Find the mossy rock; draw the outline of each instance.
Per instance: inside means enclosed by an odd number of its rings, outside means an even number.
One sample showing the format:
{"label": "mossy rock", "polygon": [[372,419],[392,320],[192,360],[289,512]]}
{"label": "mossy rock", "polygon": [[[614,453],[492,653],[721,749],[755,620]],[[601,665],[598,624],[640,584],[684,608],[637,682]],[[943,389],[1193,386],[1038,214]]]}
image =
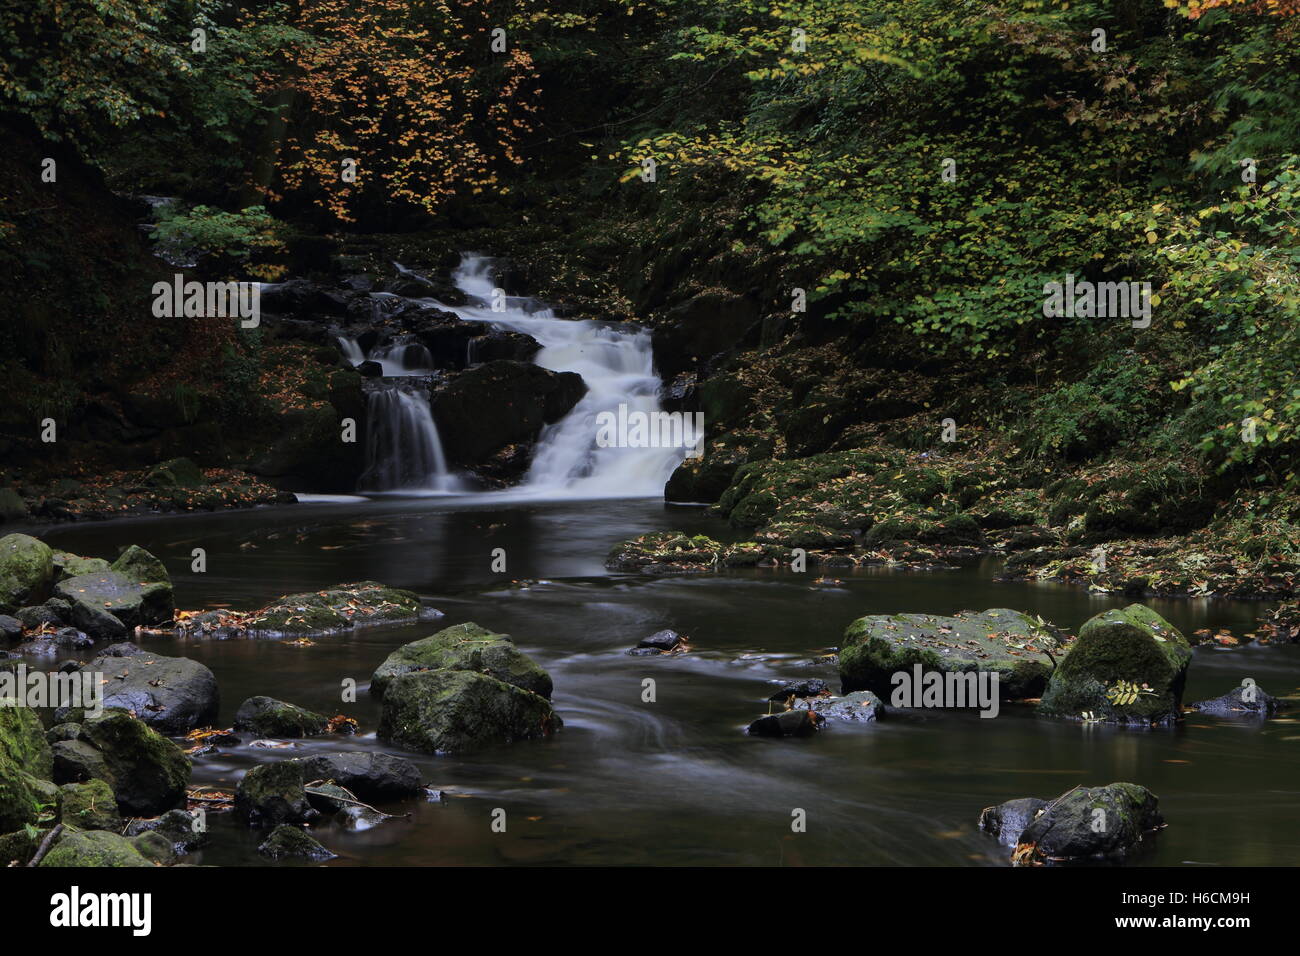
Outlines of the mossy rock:
{"label": "mossy rock", "polygon": [[504,743],[548,736],[563,725],[546,698],[484,674],[462,670],[432,670],[401,674],[386,684],[378,735],[381,739],[417,752],[462,754]]}
{"label": "mossy rock", "polygon": [[38,849],[41,841],[48,831],[24,828],[10,833],[0,834],[0,868],[7,868],[11,865],[25,866]]}
{"label": "mossy rock", "polygon": [[1111,722],[1140,725],[1167,724],[1179,719],[1187,668],[1193,654],[1183,634],[1145,605],[1135,604],[1098,614],[1084,624],[1050,680],[1037,712],[1049,716],[1083,719],[1084,715]]}
{"label": "mossy rock", "polygon": [[998,675],[1000,699],[1011,700],[1035,697],[1042,692],[1053,669],[1052,655],[1059,655],[1059,643],[1054,629],[1042,621],[1015,610],[1000,608],[979,612],[967,611],[951,617],[920,614],[872,615],[860,618],[847,627],[838,657],[843,694],[869,689],[885,700],[890,700],[895,686],[891,677],[899,671],[910,672],[917,663],[925,670],[946,673],[992,672]]}
{"label": "mossy rock", "polygon": [[148,472],[144,483],[157,488],[198,488],[206,483],[202,470],[189,458],[175,458],[158,464]]}
{"label": "mossy rock", "polygon": [[235,799],[235,812],[252,827],[274,827],[286,823],[306,823],[318,818],[319,813],[311,807],[305,788],[307,782],[303,763],[295,758],[256,766],[247,771],[237,787]]}
{"label": "mossy rock", "polygon": [[371,685],[372,692],[380,695],[395,676],[416,671],[442,669],[476,671],[549,699],[553,689],[552,681],[548,674],[530,658],[516,647],[508,635],[492,633],[474,623],[464,623],[443,630],[427,638],[405,645],[392,653],[373,674]]}
{"label": "mossy rock", "polygon": [[339,585],[321,591],[288,595],[252,614],[247,623],[249,630],[284,635],[302,635],[333,632],[363,625],[410,622],[420,619],[422,605],[418,595],[402,589],[389,588],[373,580]]}
{"label": "mossy rock", "polygon": [[276,827],[258,848],[259,853],[273,860],[290,859],[299,859],[314,862],[321,862],[337,856],[297,826],[281,825]]}
{"label": "mossy rock", "polygon": [[1120,782],[1101,787],[1079,787],[1060,796],[1039,810],[1018,835],[1016,859],[1022,862],[1060,862],[1117,856],[1129,851],[1142,841],[1144,834],[1160,828],[1164,823],[1158,809],[1158,798],[1147,789],[1136,784]]}
{"label": "mossy rock", "polygon": [[131,840],[114,833],[102,830],[65,831],[54,847],[41,861],[40,867],[145,867],[154,865],[140,853]]}
{"label": "mossy rock", "polygon": [[122,820],[113,791],[104,780],[95,779],[82,783],[66,784],[59,789],[58,809],[59,821],[71,829],[121,831]]}
{"label": "mossy rock", "polygon": [[112,570],[109,561],[99,558],[88,558],[61,551],[55,551],[53,559],[56,579],[61,580],[71,577],[88,574],[99,574]]}
{"label": "mossy rock", "polygon": [[144,563],[126,565],[125,573],[115,563],[112,569],[63,579],[55,585],[54,592],[56,596],[72,604],[82,601],[109,612],[128,628],[172,623],[174,615],[174,599],[172,586],[168,577],[146,581],[138,576]]}
{"label": "mossy rock", "polygon": [[0,833],[15,830],[38,821],[43,806],[51,802],[42,781],[47,781],[52,772],[52,756],[40,720],[30,708],[18,706],[0,706]]}
{"label": "mossy rock", "polygon": [[54,577],[53,552],[49,547],[38,539],[24,534],[11,534],[0,538],[0,613],[12,613],[20,608],[38,603],[48,596]]}
{"label": "mossy rock", "polygon": [[327,731],[330,718],[290,703],[263,696],[256,696],[243,701],[234,716],[233,729],[249,731],[263,737],[296,738],[320,735]]}
{"label": "mossy rock", "polygon": [[98,753],[103,760],[99,765],[114,793],[119,807],[123,813],[134,816],[151,816],[177,806],[184,798],[192,770],[190,760],[177,745],[141,721],[122,711],[109,711],[83,722],[80,739],[58,743],[54,749],[84,747]]}
{"label": "mossy rock", "polygon": [[176,861],[177,853],[173,843],[162,834],[150,830],[129,838],[132,845],[146,860],[158,865],[171,865]]}

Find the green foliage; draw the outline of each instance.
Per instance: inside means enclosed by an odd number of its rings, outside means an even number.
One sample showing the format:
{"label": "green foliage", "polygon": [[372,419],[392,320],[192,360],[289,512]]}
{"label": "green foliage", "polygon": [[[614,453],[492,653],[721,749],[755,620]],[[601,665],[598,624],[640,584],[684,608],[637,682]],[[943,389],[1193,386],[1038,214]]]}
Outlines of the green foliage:
{"label": "green foliage", "polygon": [[[217,255],[246,264],[256,253],[280,252],[284,247],[285,227],[259,206],[248,207],[238,212],[230,212],[199,205],[186,212],[174,206],[163,213],[151,234],[161,247],[174,255],[199,256]],[[264,274],[270,267],[261,267]],[[263,274],[263,279],[274,276]]]}

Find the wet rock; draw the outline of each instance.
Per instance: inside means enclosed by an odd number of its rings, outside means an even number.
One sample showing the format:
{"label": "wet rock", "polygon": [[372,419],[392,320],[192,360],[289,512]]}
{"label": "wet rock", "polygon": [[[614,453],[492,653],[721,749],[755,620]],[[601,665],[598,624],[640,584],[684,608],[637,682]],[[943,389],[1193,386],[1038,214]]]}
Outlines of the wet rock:
{"label": "wet rock", "polygon": [[235,811],[249,826],[265,828],[287,823],[309,823],[321,815],[311,805],[304,787],[306,780],[302,762],[292,759],[257,766],[247,771],[237,787],[235,799]]}
{"label": "wet rock", "polygon": [[152,865],[127,838],[104,830],[88,830],[90,831],[65,832],[39,865],[43,867],[148,867]]}
{"label": "wet rock", "polygon": [[148,831],[129,838],[132,846],[147,860],[158,865],[171,866],[176,860],[177,854],[172,843],[160,834]]}
{"label": "wet rock", "polygon": [[85,830],[109,830],[118,833],[122,828],[122,821],[112,789],[103,780],[93,779],[83,783],[66,784],[59,788],[58,804],[57,808],[59,821],[69,828]]}
{"label": "wet rock", "polygon": [[410,623],[436,616],[436,610],[424,607],[418,595],[402,589],[390,588],[372,580],[338,585],[320,591],[288,595],[261,609],[244,614],[225,612],[208,612],[185,623],[181,630],[228,635],[244,633],[269,636],[313,636],[379,624]]}
{"label": "wet rock", "polygon": [[385,688],[378,738],[423,753],[466,753],[503,743],[548,736],[563,725],[546,698],[484,674],[469,671],[440,669],[402,674],[394,678]]}
{"label": "wet rock", "polygon": [[72,625],[84,633],[93,641],[121,641],[127,637],[127,629],[120,619],[107,610],[84,600],[79,599],[72,602],[71,619]]}
{"label": "wet rock", "polygon": [[821,716],[833,720],[868,721],[878,720],[886,714],[886,708],[877,696],[869,691],[856,691],[841,697],[811,696],[804,700],[794,702],[794,708],[802,708],[811,710]]}
{"label": "wet rock", "polygon": [[391,680],[399,675],[418,671],[439,669],[475,671],[547,698],[552,694],[552,681],[548,674],[525,654],[518,649],[508,635],[490,632],[471,622],[449,627],[427,638],[405,645],[389,655],[372,676],[371,691],[381,696]]}
{"label": "wet rock", "polygon": [[383,367],[380,362],[372,360],[366,360],[361,362],[355,367],[357,372],[364,377],[371,378],[381,377],[383,374]]}
{"label": "wet rock", "polygon": [[47,597],[54,578],[53,553],[49,547],[36,538],[23,534],[11,534],[0,538],[0,612],[11,613],[22,607],[42,600]]}
{"label": "wet rock", "polygon": [[300,859],[316,862],[321,862],[337,856],[299,828],[287,825],[278,825],[258,848],[259,853],[273,860],[290,859]]}
{"label": "wet rock", "polygon": [[534,441],[544,425],[553,423],[564,417],[588,390],[578,373],[554,372],[529,363],[499,360],[475,367],[459,374],[434,395],[431,405],[447,458],[455,464],[470,467],[482,462],[505,445]]}
{"label": "wet rock", "polygon": [[657,632],[641,640],[634,648],[630,649],[627,653],[636,656],[647,656],[670,653],[680,648],[684,648],[684,640],[678,633],[669,629],[665,629]]}
{"label": "wet rock", "polygon": [[58,628],[71,623],[71,604],[61,599],[51,598],[43,604],[21,608],[17,611],[15,616],[27,630],[37,630],[43,626],[47,625]]}
{"label": "wet rock", "polygon": [[368,801],[380,801],[400,798],[418,793],[422,788],[418,768],[410,761],[404,758],[383,753],[365,752],[345,752],[312,756],[302,760],[306,780],[329,780]]}
{"label": "wet rock", "polygon": [[996,836],[1000,842],[1008,846],[1016,845],[1022,832],[1044,807],[1048,807],[1048,801],[1037,798],[1030,797],[1016,799],[991,807],[986,808],[980,813],[979,828]]}
{"label": "wet rock", "polygon": [[14,832],[0,835],[0,868],[8,868],[12,866],[24,866],[36,852],[47,831],[25,828]]}
{"label": "wet rock", "polygon": [[825,680],[811,678],[806,680],[782,682],[778,688],[769,696],[768,701],[785,701],[791,698],[804,698],[822,695],[831,692]]}
{"label": "wet rock", "polygon": [[[107,682],[103,686],[104,708],[117,708],[132,712],[142,721],[164,734],[180,736],[195,728],[210,725],[216,720],[219,704],[219,692],[215,677],[206,666],[187,658],[175,658],[149,653],[129,643],[111,645],[81,669],[83,673],[103,674]],[[67,708],[56,710],[56,720],[66,720]]]}
{"label": "wet rock", "polygon": [[233,729],[249,731],[263,737],[296,738],[319,735],[327,731],[330,718],[286,702],[263,696],[255,696],[244,701],[235,713]]}
{"label": "wet rock", "polygon": [[1285,706],[1281,701],[1265,692],[1252,682],[1235,688],[1221,697],[1192,703],[1189,709],[1202,713],[1220,717],[1245,718],[1264,718],[1272,716]]}
{"label": "wet rock", "polygon": [[196,828],[198,817],[186,810],[174,809],[152,819],[135,819],[126,827],[126,836],[135,837],[146,832],[158,833],[170,843],[173,853],[179,856],[194,852],[209,843],[209,835],[205,827],[201,829]]}
{"label": "wet rock", "polygon": [[20,619],[8,615],[0,614],[0,640],[17,640],[21,638],[24,625]]}
{"label": "wet rock", "polygon": [[1145,788],[1131,783],[1115,783],[1102,787],[1078,787],[1053,800],[1032,818],[1018,837],[1013,861],[1020,863],[1066,862],[1076,860],[1122,855],[1141,842],[1145,834],[1164,826],[1164,821],[1158,810],[1158,798]]}
{"label": "wet rock", "polygon": [[746,731],[751,735],[769,737],[801,737],[810,736],[818,731],[826,719],[813,711],[800,708],[762,716],[750,724]]}
{"label": "wet rock", "polygon": [[121,711],[110,711],[99,717],[85,720],[76,739],[61,740],[52,745],[53,779],[60,784],[102,780],[111,787],[121,812],[130,816],[152,816],[174,808],[184,800],[191,773],[190,761],[178,746],[142,722]]}
{"label": "wet rock", "polygon": [[1037,711],[1048,716],[1082,719],[1085,714],[1104,721],[1145,726],[1173,723],[1180,718],[1181,700],[1192,649],[1179,631],[1152,610],[1138,603],[1098,614],[1085,623],[1051,678]]}
{"label": "wet rock", "polygon": [[979,612],[967,611],[951,617],[920,614],[872,615],[855,620],[847,629],[838,658],[843,692],[869,689],[888,701],[894,688],[892,677],[896,672],[910,672],[917,663],[926,671],[945,673],[993,672],[999,676],[999,697],[1012,700],[1039,696],[1053,670],[1052,654],[1060,655],[1058,639],[1049,627],[1022,612],[1001,608]]}
{"label": "wet rock", "polygon": [[128,628],[170,623],[174,615],[173,590],[168,572],[159,560],[145,550],[132,545],[112,565],[109,571],[79,575],[62,580],[55,585],[54,594],[74,606],[79,600],[110,612]]}

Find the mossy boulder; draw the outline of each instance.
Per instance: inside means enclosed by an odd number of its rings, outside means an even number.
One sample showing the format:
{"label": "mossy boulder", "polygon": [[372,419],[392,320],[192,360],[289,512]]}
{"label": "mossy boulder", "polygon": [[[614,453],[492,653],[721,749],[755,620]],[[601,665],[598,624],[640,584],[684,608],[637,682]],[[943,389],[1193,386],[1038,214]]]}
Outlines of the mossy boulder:
{"label": "mossy boulder", "polygon": [[319,735],[326,732],[330,718],[290,703],[263,696],[257,696],[244,700],[234,716],[233,729],[248,731],[264,737],[297,738]]}
{"label": "mossy boulder", "polygon": [[172,842],[160,833],[147,831],[129,838],[132,846],[147,860],[158,865],[169,866],[175,862],[178,855]]}
{"label": "mossy boulder", "polygon": [[81,575],[103,573],[111,570],[111,563],[104,559],[80,556],[66,552],[54,551],[53,560],[56,580],[60,580]]}
{"label": "mossy boulder", "polygon": [[1179,719],[1187,668],[1192,656],[1188,642],[1178,630],[1152,610],[1139,603],[1098,614],[1085,623],[1052,676],[1037,711],[1048,716],[1083,719],[1084,715],[1111,722],[1139,725],[1168,724]]}
{"label": "mossy boulder", "polygon": [[104,830],[87,830],[72,832],[65,832],[39,865],[43,867],[142,867],[155,865],[142,855],[129,839]]}
{"label": "mossy boulder", "polygon": [[50,801],[43,784],[52,774],[52,757],[40,720],[30,708],[18,706],[0,706],[0,833],[11,831],[36,822],[44,805]]}
{"label": "mossy boulder", "polygon": [[176,458],[157,464],[147,474],[144,482],[152,487],[175,489],[180,488],[198,488],[206,483],[202,470],[189,458]]}
{"label": "mossy boulder", "polygon": [[945,673],[991,672],[997,674],[1000,699],[1011,700],[1035,697],[1041,694],[1053,669],[1052,655],[1059,655],[1059,642],[1053,627],[1015,609],[997,608],[979,612],[965,611],[951,617],[921,614],[872,615],[856,619],[845,632],[838,660],[843,694],[868,689],[888,701],[895,687],[892,678],[896,672],[909,672],[919,663],[924,670]]}
{"label": "mossy boulder", "polygon": [[11,534],[0,538],[0,613],[11,613],[22,607],[38,603],[48,596],[54,577],[53,551],[39,539],[23,534]]}
{"label": "mossy boulder", "polygon": [[546,697],[475,671],[441,669],[400,674],[391,680],[385,688],[378,738],[418,752],[459,754],[479,750],[492,745],[548,736],[563,726]]}
{"label": "mossy boulder", "polygon": [[10,833],[0,834],[0,868],[7,868],[13,865],[24,866],[36,852],[47,831],[24,828]]}
{"label": "mossy boulder", "polygon": [[177,745],[141,721],[122,711],[107,711],[102,716],[84,720],[78,738],[54,743],[55,780],[60,783],[75,783],[99,778],[111,787],[120,810],[130,816],[151,816],[172,809],[183,801],[191,773],[191,761]]}
{"label": "mossy boulder", "polygon": [[174,616],[174,596],[170,577],[161,561],[145,550],[132,544],[107,570],[77,575],[60,580],[54,587],[54,595],[73,604],[80,601],[110,613],[129,629],[138,626],[170,624]]}
{"label": "mossy boulder", "polygon": [[307,781],[303,763],[295,758],[256,766],[245,773],[236,790],[235,812],[251,826],[267,828],[287,823],[306,823],[316,819],[320,814],[310,804],[305,788]]}
{"label": "mossy boulder", "polygon": [[365,625],[415,622],[422,617],[422,605],[419,596],[409,591],[387,587],[373,580],[348,584],[340,584],[321,591],[288,595],[250,615],[245,622],[248,630],[276,636],[285,635],[299,636],[334,632]]}
{"label": "mossy boulder", "polygon": [[381,696],[390,682],[399,675],[419,671],[442,669],[472,671],[485,674],[504,682],[549,699],[553,689],[551,677],[530,658],[515,646],[509,635],[493,633],[471,622],[446,628],[429,637],[407,644],[390,654],[372,676],[371,691]]}
{"label": "mossy boulder", "polygon": [[1018,836],[1013,860],[1020,863],[1048,863],[1110,857],[1124,854],[1142,841],[1144,835],[1163,826],[1164,822],[1158,808],[1158,798],[1143,786],[1120,782],[1101,787],[1078,787],[1058,797],[1037,811]]}
{"label": "mossy boulder", "polygon": [[59,821],[69,829],[121,831],[122,820],[113,791],[104,780],[95,779],[82,783],[66,784],[59,789],[58,806]]}
{"label": "mossy boulder", "polygon": [[170,843],[173,853],[178,856],[189,853],[201,848],[209,842],[209,836],[206,824],[199,825],[200,816],[186,810],[174,809],[152,819],[136,819],[127,826],[126,835],[132,837],[148,832],[153,832],[160,835]]}

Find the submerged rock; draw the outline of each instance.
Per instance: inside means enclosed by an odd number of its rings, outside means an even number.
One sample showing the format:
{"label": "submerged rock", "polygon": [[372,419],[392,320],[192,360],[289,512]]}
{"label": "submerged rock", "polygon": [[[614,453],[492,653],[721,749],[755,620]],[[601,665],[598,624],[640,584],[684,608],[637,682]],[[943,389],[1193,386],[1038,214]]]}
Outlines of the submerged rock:
{"label": "submerged rock", "polygon": [[659,631],[640,641],[634,648],[630,649],[627,653],[636,656],[651,656],[659,654],[668,654],[686,650],[686,641],[676,632],[669,629]]}
{"label": "submerged rock", "polygon": [[[219,692],[215,677],[206,666],[190,659],[166,657],[144,651],[129,642],[111,646],[81,669],[82,673],[103,674],[107,682],[103,685],[104,707],[127,710],[163,734],[178,736],[198,727],[209,725],[216,720],[219,707]],[[65,720],[69,709],[56,710],[56,720]]]}
{"label": "submerged rock", "polygon": [[1180,718],[1182,694],[1192,650],[1180,632],[1152,610],[1138,603],[1094,616],[1081,627],[1077,637],[1053,674],[1037,710],[1043,715],[1079,719],[1092,719],[1146,726],[1172,723]]}
{"label": "submerged rock", "polygon": [[803,737],[815,734],[826,719],[812,710],[798,708],[762,716],[751,723],[747,729],[749,735],[769,737]]}
{"label": "submerged rock", "polygon": [[829,687],[825,681],[817,678],[810,678],[805,680],[781,682],[780,686],[768,697],[768,701],[785,701],[791,698],[805,698],[825,695],[829,696],[830,692]]}
{"label": "submerged rock", "polygon": [[312,837],[297,827],[282,824],[276,827],[262,844],[258,848],[259,853],[273,860],[295,858],[318,862],[334,858],[337,856]]}
{"label": "submerged rock", "polygon": [[844,693],[867,689],[887,700],[892,695],[894,673],[909,672],[919,663],[925,671],[947,673],[997,673],[999,696],[1006,701],[1041,695],[1053,670],[1052,654],[1059,654],[1059,643],[1051,627],[1022,612],[1000,608],[980,612],[966,611],[950,617],[920,614],[872,615],[860,618],[848,626],[839,655],[839,670]]}
{"label": "submerged rock", "polygon": [[[1016,846],[1012,861],[1019,864],[1038,864],[1122,855],[1141,842],[1144,834],[1165,826],[1158,809],[1158,798],[1144,787],[1130,783],[1113,783],[1102,787],[1076,787],[1040,808],[1036,808],[1021,832],[1014,839]],[[1029,804],[1023,800],[984,810],[980,821],[997,822],[999,839],[1009,843],[1013,826],[1029,810]]]}
{"label": "submerged rock", "polygon": [[811,696],[794,704],[794,708],[808,709],[826,718],[833,720],[868,721],[878,720],[886,714],[886,708],[878,697],[870,691],[856,691],[840,697]]}
{"label": "submerged rock", "polygon": [[497,744],[548,736],[563,726],[547,698],[487,675],[471,671],[442,669],[399,674],[385,688],[378,738],[423,753],[467,753]]}
{"label": "submerged rock", "polygon": [[1189,705],[1191,710],[1214,716],[1240,718],[1266,718],[1272,716],[1285,706],[1281,701],[1265,692],[1252,681],[1235,688],[1228,693],[1217,698],[1196,702]]}
{"label": "submerged rock", "polygon": [[11,534],[0,538],[0,612],[11,613],[24,606],[43,599],[47,596],[54,577],[53,551],[39,539],[23,534]]}
{"label": "submerged rock", "polygon": [[246,635],[276,637],[286,636],[299,637],[323,635],[370,625],[411,623],[440,615],[436,610],[424,606],[419,596],[409,591],[388,587],[373,580],[338,585],[319,591],[287,595],[267,606],[251,612],[215,611],[182,615],[176,626],[181,633],[193,632],[223,636]]}
{"label": "submerged rock", "polygon": [[490,632],[473,623],[465,623],[444,629],[429,637],[407,644],[390,654],[372,676],[371,692],[381,696],[394,678],[403,674],[437,669],[475,671],[549,699],[553,689],[552,681],[548,674],[530,658],[516,647],[508,635]]}
{"label": "submerged rock", "polygon": [[256,696],[243,701],[234,716],[233,729],[249,731],[263,737],[296,738],[319,735],[326,732],[330,722],[330,718],[286,702],[263,696]]}

